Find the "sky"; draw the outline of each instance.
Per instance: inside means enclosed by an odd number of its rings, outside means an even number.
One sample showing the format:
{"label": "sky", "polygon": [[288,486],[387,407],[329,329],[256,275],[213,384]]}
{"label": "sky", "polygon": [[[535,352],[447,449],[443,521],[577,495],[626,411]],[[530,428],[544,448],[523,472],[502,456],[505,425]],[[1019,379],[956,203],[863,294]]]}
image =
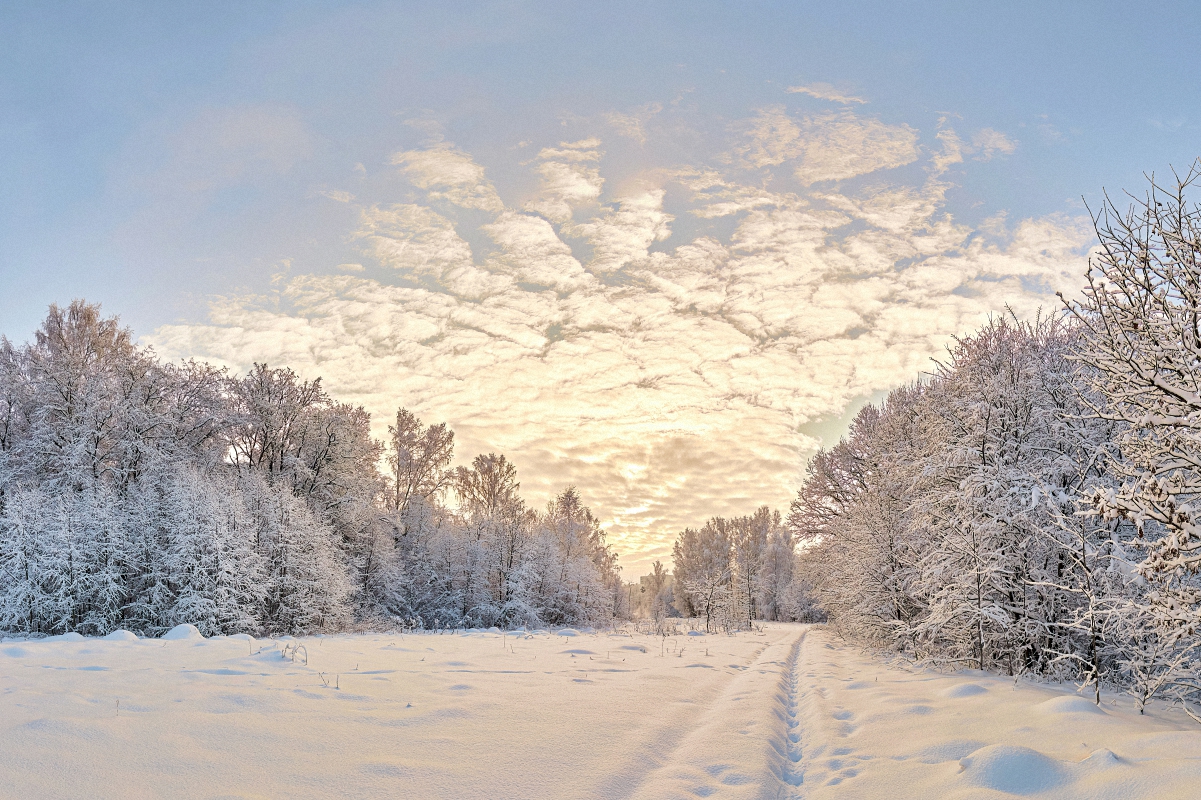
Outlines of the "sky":
{"label": "sky", "polygon": [[1186,167],[1200,155],[1201,100],[1197,48],[1201,11],[1187,4],[1045,3],[397,3],[0,3],[0,333],[25,341],[53,302],[97,301],[166,358],[200,358],[242,372],[255,362],[289,366],[370,412],[379,435],[399,405],[455,429],[460,464],[483,452],[503,452],[516,464],[525,497],[536,507],[572,483],[602,519],[631,579],[663,559],[681,528],[768,505],[785,512],[815,448],[835,442],[856,409],[926,372],[948,342],[1005,309],[1024,317],[1058,307],[1055,291],[1078,292],[1092,238],[1088,214],[1106,191],[1141,191],[1146,173]]}

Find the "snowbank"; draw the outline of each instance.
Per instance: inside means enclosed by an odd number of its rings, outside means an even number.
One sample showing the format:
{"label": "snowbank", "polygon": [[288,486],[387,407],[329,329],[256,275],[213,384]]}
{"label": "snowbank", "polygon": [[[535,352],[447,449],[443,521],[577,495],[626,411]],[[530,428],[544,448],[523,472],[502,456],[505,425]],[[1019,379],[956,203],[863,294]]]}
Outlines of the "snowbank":
{"label": "snowbank", "polygon": [[975,672],[946,675],[882,665],[839,644],[820,627],[769,625],[762,634],[658,637],[563,631],[252,639],[246,635],[205,639],[185,626],[156,641],[127,635],[4,643],[0,656],[0,798],[259,796],[465,798],[783,798],[891,800],[910,798],[1105,798],[1137,800],[1193,796],[1201,776],[1201,729],[1179,713],[1155,706],[1141,719],[1124,698],[1106,697],[1102,709],[1064,688],[1032,685]]}

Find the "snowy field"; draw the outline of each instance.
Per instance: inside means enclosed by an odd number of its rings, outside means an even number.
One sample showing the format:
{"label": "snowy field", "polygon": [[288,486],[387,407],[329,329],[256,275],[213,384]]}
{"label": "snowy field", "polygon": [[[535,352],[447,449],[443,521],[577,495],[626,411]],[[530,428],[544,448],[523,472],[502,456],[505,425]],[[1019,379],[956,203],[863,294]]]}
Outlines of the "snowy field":
{"label": "snowy field", "polygon": [[1201,728],[1178,712],[1156,706],[1141,719],[1125,699],[1107,697],[1102,711],[1065,688],[1011,681],[978,673],[943,674],[881,663],[839,643],[822,628],[768,624],[762,633],[670,637],[564,632],[366,635],[257,640],[246,637],[140,640],[117,633],[105,640],[68,637],[34,642],[4,641],[0,650],[0,795],[19,798],[142,797],[619,798],[1002,798],[1195,798],[1201,781]]}

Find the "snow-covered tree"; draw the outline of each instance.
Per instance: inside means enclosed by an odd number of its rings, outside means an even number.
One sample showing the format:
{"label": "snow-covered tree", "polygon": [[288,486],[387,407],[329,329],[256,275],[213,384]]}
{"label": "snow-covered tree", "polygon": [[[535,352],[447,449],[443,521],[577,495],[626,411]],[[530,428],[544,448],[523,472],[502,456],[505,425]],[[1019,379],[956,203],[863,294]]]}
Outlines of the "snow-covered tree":
{"label": "snow-covered tree", "polygon": [[437,497],[450,485],[456,473],[450,468],[454,450],[454,433],[443,423],[423,427],[421,421],[408,410],[402,408],[397,411],[395,424],[388,427],[387,461],[390,469],[388,500],[389,507],[403,514],[413,499],[419,497],[426,500]]}
{"label": "snow-covered tree", "polygon": [[712,518],[700,529],[686,529],[678,537],[673,547],[673,576],[687,598],[688,611],[705,617],[707,630],[713,630],[718,619],[728,614],[727,608],[732,597],[731,579],[733,572],[730,525],[724,518]]}
{"label": "snow-covered tree", "polygon": [[[259,363],[243,377],[199,363],[165,364],[96,306],[79,301],[66,308],[52,307],[32,343],[22,346],[0,339],[0,628],[38,634],[70,632],[105,633],[119,626],[154,635],[180,623],[194,624],[207,634],[244,631],[299,632],[339,627],[354,618],[433,626],[601,623],[613,617],[622,596],[617,557],[575,488],[564,490],[540,516],[521,500],[515,467],[502,455],[479,456],[470,467],[450,470],[454,435],[445,424],[427,426],[400,408],[386,447],[371,438],[368,413],[330,398],[319,381]],[[459,507],[447,507],[445,491],[453,483]]]}
{"label": "snow-covered tree", "polygon": [[909,627],[920,611],[915,585],[918,556],[912,521],[927,447],[925,384],[895,389],[880,407],[868,405],[855,416],[847,436],[828,451],[821,451],[809,462],[809,478],[790,507],[789,524],[802,547],[813,549],[806,562],[817,570],[801,577],[812,581],[833,624],[857,637],[904,647],[910,638]]}
{"label": "snow-covered tree", "polygon": [[[1166,185],[1153,180],[1146,195],[1124,212],[1107,199],[1095,220],[1100,249],[1089,262],[1088,283],[1081,302],[1069,304],[1084,333],[1076,358],[1085,368],[1082,375],[1098,401],[1093,411],[1119,428],[1104,468],[1115,478],[1111,485],[1096,485],[1089,497],[1094,512],[1113,525],[1117,542],[1135,555],[1124,624],[1128,642],[1120,657],[1126,670],[1141,684],[1183,698],[1197,698],[1201,692],[1201,657],[1201,521],[1197,509],[1201,494],[1201,209],[1187,197],[1201,174],[1201,164],[1189,172]],[[1127,539],[1117,536],[1123,525],[1134,534]]]}

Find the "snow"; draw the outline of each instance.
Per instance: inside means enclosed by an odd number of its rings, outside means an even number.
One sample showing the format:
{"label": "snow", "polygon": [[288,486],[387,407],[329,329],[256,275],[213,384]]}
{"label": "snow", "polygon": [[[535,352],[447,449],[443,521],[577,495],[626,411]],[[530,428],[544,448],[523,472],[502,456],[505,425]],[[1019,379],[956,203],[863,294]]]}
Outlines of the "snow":
{"label": "snow", "polygon": [[183,625],[158,640],[119,635],[4,642],[0,656],[0,797],[102,797],[725,798],[1131,798],[1191,798],[1201,777],[1201,728],[1179,712],[1154,703],[1142,718],[1126,698],[1104,695],[1101,709],[1064,686],[1035,684],[977,672],[940,673],[859,653],[820,627],[767,624],[761,633],[661,637],[600,631],[358,635],[257,639],[245,635],[207,638]]}
{"label": "snow", "polygon": [[138,637],[130,631],[124,630],[115,630],[103,637],[104,640],[111,641],[136,641]]}
{"label": "snow", "polygon": [[180,624],[167,631],[160,639],[167,641],[194,640],[203,638],[200,632],[196,626],[189,624]]}

